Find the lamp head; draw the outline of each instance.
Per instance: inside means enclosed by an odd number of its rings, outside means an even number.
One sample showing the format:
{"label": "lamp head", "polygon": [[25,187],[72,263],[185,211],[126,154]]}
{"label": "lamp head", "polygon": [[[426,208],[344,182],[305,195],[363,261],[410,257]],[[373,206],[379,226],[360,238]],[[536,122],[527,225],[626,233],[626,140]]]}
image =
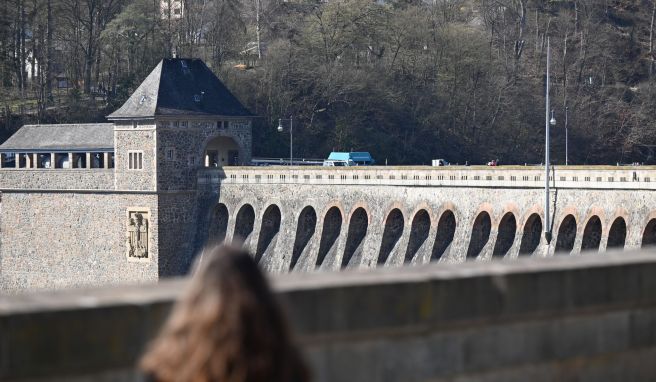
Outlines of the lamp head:
{"label": "lamp head", "polygon": [[552,117],[549,122],[551,126],[555,126],[556,125],[556,121],[554,117],[552,115]]}
{"label": "lamp head", "polygon": [[279,124],[277,128],[278,132],[283,132],[282,119],[279,119]]}

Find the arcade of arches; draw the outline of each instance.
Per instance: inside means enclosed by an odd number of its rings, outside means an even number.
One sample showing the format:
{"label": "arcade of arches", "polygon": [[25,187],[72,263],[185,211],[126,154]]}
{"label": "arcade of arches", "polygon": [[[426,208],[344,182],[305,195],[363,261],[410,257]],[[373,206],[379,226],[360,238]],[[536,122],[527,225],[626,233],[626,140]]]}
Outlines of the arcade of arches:
{"label": "arcade of arches", "polygon": [[[519,256],[545,256],[537,251],[544,245],[543,220],[539,213],[530,213],[525,217],[507,211],[499,216],[493,216],[489,211],[480,211],[470,223],[457,221],[455,212],[447,208],[436,217],[427,209],[420,209],[410,217],[404,216],[404,212],[398,208],[392,208],[386,214],[382,225],[376,235],[370,226],[371,211],[361,206],[347,213],[334,205],[322,212],[307,204],[293,220],[293,237],[285,270],[296,270],[302,262],[304,269],[324,268],[329,269],[354,268],[363,264],[364,247],[373,247],[377,255],[371,265],[414,264],[440,261],[448,255],[458,229],[466,229],[469,240],[465,245],[467,259],[513,258]],[[251,204],[245,204],[230,212],[225,204],[220,203],[212,210],[208,241],[214,243],[227,240],[240,245],[250,244],[259,262],[273,254],[281,227],[281,209],[275,204],[270,204],[257,213]],[[554,224],[554,236],[550,245],[554,254],[564,255],[580,251],[599,251],[624,248],[627,238],[627,225],[624,217],[616,217],[607,221],[596,215],[592,215],[579,224],[575,215],[568,214]],[[656,245],[656,217],[647,222],[642,235],[641,246]],[[228,224],[232,213],[236,214],[232,226]],[[258,237],[250,237],[257,231]]]}

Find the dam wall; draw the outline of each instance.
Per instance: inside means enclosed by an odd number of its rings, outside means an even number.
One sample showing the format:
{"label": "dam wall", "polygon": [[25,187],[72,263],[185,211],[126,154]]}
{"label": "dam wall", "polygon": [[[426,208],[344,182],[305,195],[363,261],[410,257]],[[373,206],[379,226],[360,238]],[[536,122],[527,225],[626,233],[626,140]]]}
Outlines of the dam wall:
{"label": "dam wall", "polygon": [[603,252],[608,248],[634,249],[655,243],[654,230],[656,223],[655,173],[652,169],[611,167],[605,168],[555,168],[550,178],[550,242],[545,239],[544,192],[545,177],[542,168],[517,166],[505,168],[360,167],[351,168],[291,167],[236,167],[205,171],[199,174],[199,187],[216,193],[216,203],[207,211],[208,241],[244,243],[269,271],[276,272],[365,268],[434,262],[457,263],[468,259],[488,260],[494,257],[510,259],[525,256],[577,255],[583,251]]}

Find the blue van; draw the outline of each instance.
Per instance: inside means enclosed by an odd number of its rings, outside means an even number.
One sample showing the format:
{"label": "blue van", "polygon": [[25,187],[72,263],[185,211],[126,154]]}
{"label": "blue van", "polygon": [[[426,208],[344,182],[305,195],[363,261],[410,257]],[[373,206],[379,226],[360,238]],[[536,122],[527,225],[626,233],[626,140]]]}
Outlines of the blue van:
{"label": "blue van", "polygon": [[328,158],[323,162],[323,166],[363,166],[372,165],[376,162],[374,160],[368,152],[331,152]]}

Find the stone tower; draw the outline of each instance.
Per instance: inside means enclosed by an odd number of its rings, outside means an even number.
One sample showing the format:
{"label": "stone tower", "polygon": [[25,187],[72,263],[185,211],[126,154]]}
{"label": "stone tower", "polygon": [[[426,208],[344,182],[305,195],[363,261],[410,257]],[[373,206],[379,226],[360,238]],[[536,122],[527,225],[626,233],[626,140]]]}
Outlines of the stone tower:
{"label": "stone tower", "polygon": [[114,122],[115,156],[115,184],[117,190],[140,191],[157,195],[157,212],[150,211],[150,220],[158,224],[159,264],[159,275],[177,274],[185,270],[198,243],[199,215],[203,213],[199,203],[197,184],[197,171],[205,167],[219,167],[249,163],[251,156],[251,120],[253,116],[221,82],[200,59],[163,59],[121,107],[106,118]]}

